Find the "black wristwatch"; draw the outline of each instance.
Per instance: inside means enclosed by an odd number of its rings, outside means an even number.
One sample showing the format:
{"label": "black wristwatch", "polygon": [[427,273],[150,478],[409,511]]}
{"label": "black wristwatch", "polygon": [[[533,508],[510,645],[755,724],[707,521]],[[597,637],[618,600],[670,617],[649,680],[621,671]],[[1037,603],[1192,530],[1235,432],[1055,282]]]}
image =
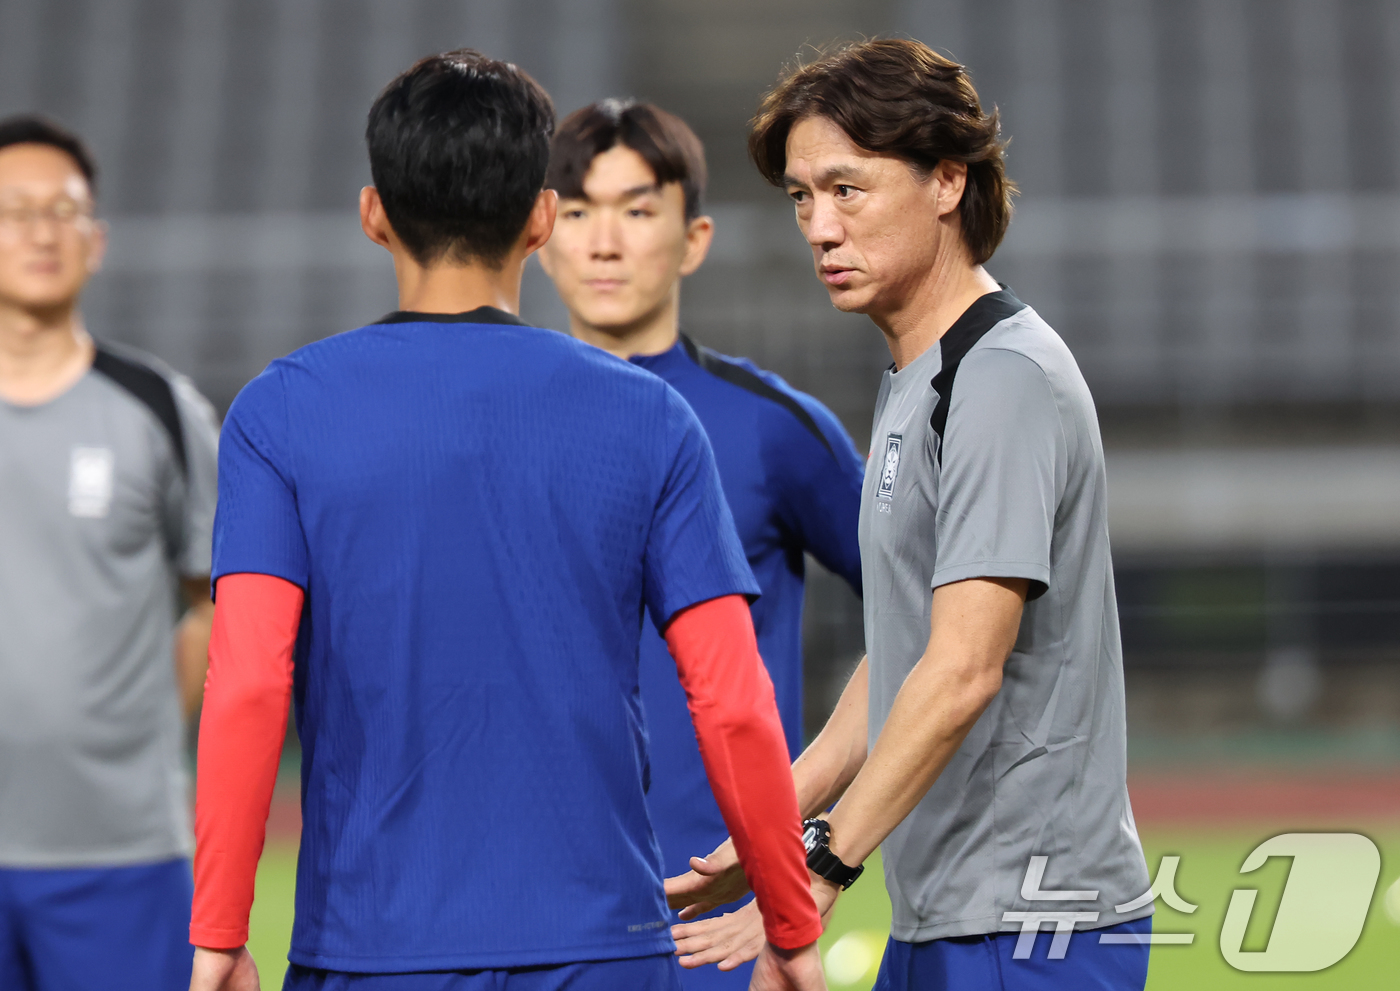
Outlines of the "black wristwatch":
{"label": "black wristwatch", "polygon": [[842,862],[830,849],[829,842],[831,833],[829,824],[824,819],[814,818],[803,822],[803,843],[807,853],[806,864],[813,872],[839,886],[844,890],[850,887],[863,872],[864,866],[851,867]]}

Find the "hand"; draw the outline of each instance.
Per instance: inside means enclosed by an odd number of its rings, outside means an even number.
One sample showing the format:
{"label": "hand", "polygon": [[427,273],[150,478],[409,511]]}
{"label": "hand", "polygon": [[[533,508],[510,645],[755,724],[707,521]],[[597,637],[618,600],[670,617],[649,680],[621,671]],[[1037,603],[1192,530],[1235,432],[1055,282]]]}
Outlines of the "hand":
{"label": "hand", "polygon": [[693,857],[690,861],[691,872],[665,880],[665,890],[669,907],[680,910],[680,920],[687,921],[743,897],[750,889],[731,840],[726,839],[708,858]]}
{"label": "hand", "polygon": [[758,957],[750,984],[750,991],[826,991],[826,983],[816,942],[795,950],[783,950],[766,943]]}
{"label": "hand", "polygon": [[671,930],[681,966],[690,969],[717,962],[720,971],[728,971],[758,957],[766,942],[762,917],[755,901],[722,916],[673,926]]}
{"label": "hand", "polygon": [[[693,968],[716,962],[721,970],[727,971],[756,958],[766,943],[762,918],[755,901],[735,911],[716,918],[674,925],[671,931],[682,967]],[[824,929],[828,925],[841,888],[829,881],[809,872],[813,898]]]}
{"label": "hand", "polygon": [[259,975],[254,960],[245,947],[234,949],[212,949],[196,946],[189,991],[260,991]]}

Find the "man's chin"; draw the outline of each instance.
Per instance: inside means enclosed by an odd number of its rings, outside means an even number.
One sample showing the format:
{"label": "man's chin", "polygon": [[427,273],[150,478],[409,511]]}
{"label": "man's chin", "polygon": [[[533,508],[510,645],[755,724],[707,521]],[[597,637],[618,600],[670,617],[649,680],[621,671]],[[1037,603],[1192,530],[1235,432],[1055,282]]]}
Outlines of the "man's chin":
{"label": "man's chin", "polygon": [[870,302],[872,294],[861,289],[851,289],[828,286],[828,291],[833,307],[841,312],[854,313],[865,313]]}
{"label": "man's chin", "polygon": [[36,287],[32,286],[6,287],[0,290],[0,300],[6,305],[35,314],[48,313],[65,308],[73,304],[81,290],[81,284],[75,287],[70,285]]}
{"label": "man's chin", "polygon": [[579,314],[588,325],[602,332],[621,335],[630,330],[645,314],[644,310],[639,311],[634,307],[620,307],[595,307],[582,310]]}

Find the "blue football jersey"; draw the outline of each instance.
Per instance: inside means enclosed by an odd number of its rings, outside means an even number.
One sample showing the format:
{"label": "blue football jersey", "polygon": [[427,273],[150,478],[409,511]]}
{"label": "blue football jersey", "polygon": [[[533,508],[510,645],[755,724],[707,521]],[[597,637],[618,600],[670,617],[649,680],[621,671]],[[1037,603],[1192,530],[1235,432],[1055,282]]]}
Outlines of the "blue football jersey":
{"label": "blue football jersey", "polygon": [[[770,672],[791,756],[796,757],[802,747],[803,673],[801,632],[804,586],[804,553],[809,553],[861,593],[860,563],[857,530],[864,462],[836,417],[821,403],[747,361],[720,355],[683,337],[673,348],[659,355],[633,357],[631,361],[661,377],[686,399],[706,430],[746,556],[763,594],[751,607],[761,656]],[[668,877],[687,871],[689,857],[707,854],[728,835],[705,773],[675,667],[656,628],[648,622],[642,642],[642,693],[650,742],[651,782],[647,798]],[[708,967],[684,973],[685,981],[725,979],[720,971]]]}
{"label": "blue football jersey", "polygon": [[701,426],[683,398],[656,377],[562,334],[529,327],[497,309],[484,308],[454,317],[406,313],[308,346],[274,363],[240,393],[225,422],[220,453],[220,500],[214,538],[214,575],[249,572],[278,576],[305,588],[306,602],[295,655],[294,702],[302,748],[303,825],[290,960],[305,966],[357,973],[513,967],[651,955],[672,951],[659,859],[643,795],[647,756],[639,689],[639,650],[644,622],[659,627],[689,605],[724,595],[757,593]]}

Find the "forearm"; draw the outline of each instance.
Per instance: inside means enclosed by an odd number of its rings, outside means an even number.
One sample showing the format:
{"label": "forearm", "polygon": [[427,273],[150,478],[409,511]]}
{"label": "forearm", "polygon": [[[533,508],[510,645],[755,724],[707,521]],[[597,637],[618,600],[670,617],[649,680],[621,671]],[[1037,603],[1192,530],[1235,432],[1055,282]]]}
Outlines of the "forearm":
{"label": "forearm", "polygon": [[782,728],[768,675],[758,654],[747,604],[738,596],[729,596],[696,605],[673,618],[665,638],[675,659],[691,713],[703,762],[714,794],[761,909],[769,943],[792,949],[809,943],[820,935],[821,927],[810,894],[800,835],[800,820]]}
{"label": "forearm", "polygon": [[1022,579],[974,579],[937,588],[933,597],[930,638],[924,654],[905,679],[869,755],[830,817],[832,852],[850,865],[860,864],[919,803],[958,750],[969,731],[1000,689],[1003,667],[1015,643],[1028,584]]}
{"label": "forearm", "polygon": [[263,575],[236,574],[219,579],[220,602],[215,615],[204,715],[200,730],[197,777],[195,883],[190,939],[198,946],[220,949],[240,947],[246,940],[257,862],[261,854],[291,696],[292,652],[301,613],[302,590],[282,580]]}
{"label": "forearm", "polygon": [[824,811],[840,800],[866,760],[868,741],[868,661],[864,656],[850,678],[824,728],[793,764],[793,777],[801,813],[804,819]]}
{"label": "forearm", "polygon": [[832,829],[831,849],[845,864],[861,864],[921,800],[945,768],[1000,685],[999,670],[988,674],[972,665],[942,662],[927,653],[905,680],[871,752],[828,818]]}
{"label": "forearm", "polygon": [[214,609],[213,603],[207,598],[190,606],[177,626],[175,636],[175,670],[182,711],[186,720],[191,719],[200,707],[208,665],[208,656]]}

